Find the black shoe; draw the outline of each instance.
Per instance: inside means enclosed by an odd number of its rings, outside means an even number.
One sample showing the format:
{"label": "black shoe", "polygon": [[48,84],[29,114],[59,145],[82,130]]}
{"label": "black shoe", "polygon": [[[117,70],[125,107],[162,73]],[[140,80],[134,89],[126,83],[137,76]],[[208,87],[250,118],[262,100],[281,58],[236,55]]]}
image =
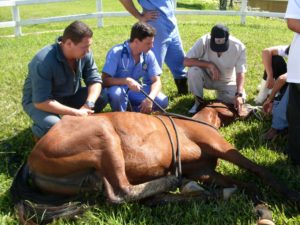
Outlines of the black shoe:
{"label": "black shoe", "polygon": [[183,95],[188,94],[187,78],[182,78],[184,79],[174,79],[175,81],[175,83],[177,87],[178,93],[179,95]]}

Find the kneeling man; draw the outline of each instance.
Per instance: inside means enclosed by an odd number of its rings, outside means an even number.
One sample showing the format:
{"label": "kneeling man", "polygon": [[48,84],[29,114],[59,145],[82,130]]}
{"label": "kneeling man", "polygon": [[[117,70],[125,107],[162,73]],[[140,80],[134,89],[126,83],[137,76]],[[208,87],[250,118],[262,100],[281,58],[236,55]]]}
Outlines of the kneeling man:
{"label": "kneeling man", "polygon": [[143,89],[148,94],[150,98],[158,103],[162,108],[166,108],[168,105],[168,97],[161,92],[161,84],[160,75],[162,71],[152,51],[150,50],[153,46],[155,33],[155,29],[146,23],[138,22],[132,26],[130,39],[122,44],[119,44],[115,46],[108,52],[102,75],[104,85],[108,90],[108,96],[112,111],[126,111],[129,103],[132,108],[131,110],[144,113],[149,113],[155,110],[159,108],[139,90]]}

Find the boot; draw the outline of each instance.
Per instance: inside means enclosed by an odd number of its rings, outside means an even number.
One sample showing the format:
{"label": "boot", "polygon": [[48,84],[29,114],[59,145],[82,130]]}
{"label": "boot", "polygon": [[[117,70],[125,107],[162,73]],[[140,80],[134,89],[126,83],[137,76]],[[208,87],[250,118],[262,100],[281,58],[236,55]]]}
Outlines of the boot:
{"label": "boot", "polygon": [[258,105],[264,104],[263,103],[266,99],[269,93],[269,89],[265,87],[267,86],[265,86],[266,84],[266,80],[262,79],[260,85],[259,92],[257,96],[254,101],[256,101],[254,102]]}
{"label": "boot", "polygon": [[184,79],[174,79],[175,83],[177,87],[178,93],[180,95],[184,95],[188,93],[187,78],[182,78]]}

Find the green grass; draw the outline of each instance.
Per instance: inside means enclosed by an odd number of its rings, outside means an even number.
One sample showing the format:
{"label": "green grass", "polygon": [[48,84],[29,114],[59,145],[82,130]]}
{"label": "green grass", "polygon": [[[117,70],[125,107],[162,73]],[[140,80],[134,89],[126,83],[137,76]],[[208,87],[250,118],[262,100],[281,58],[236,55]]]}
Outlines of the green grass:
{"label": "green grass", "polygon": [[[40,48],[54,41],[68,22],[25,27],[23,32],[28,34],[18,38],[0,37],[0,44],[0,138],[0,200],[0,224],[18,224],[8,191],[15,170],[27,156],[33,147],[32,135],[30,129],[31,122],[23,111],[21,106],[22,86],[27,73],[27,64]],[[163,224],[210,224],[214,225],[225,224],[255,224],[256,218],[252,211],[252,203],[241,189],[229,201],[215,200],[208,202],[192,202],[188,204],[174,204],[151,208],[136,204],[112,205],[99,201],[98,205],[76,220],[69,221],[59,220],[55,224]],[[261,50],[266,47],[281,44],[288,44],[294,35],[288,30],[284,21],[277,19],[267,19],[252,17],[248,17],[246,26],[240,25],[240,17],[210,16],[177,16],[183,43],[186,52],[200,36],[208,32],[215,23],[222,22],[228,25],[232,34],[244,42],[247,48],[247,59],[248,69],[245,87],[248,94],[248,102],[252,104],[256,91],[256,87],[262,75]],[[227,127],[221,129],[221,132],[228,141],[236,146],[242,154],[270,170],[288,186],[300,191],[300,173],[290,163],[282,152],[286,144],[285,139],[280,139],[274,143],[268,144],[261,139],[261,135],[270,125],[270,120],[260,121],[253,118],[246,121],[239,121]],[[258,184],[269,204],[272,210],[276,224],[300,224],[299,211],[283,197],[278,196],[255,176],[222,160],[217,170],[238,179]],[[105,19],[105,28],[97,29],[95,20],[84,21],[94,29],[94,38],[93,51],[100,71],[104,63],[106,52],[114,45],[122,42],[128,38],[130,28],[135,20],[130,17]],[[42,6],[34,7],[25,7],[21,9],[22,18],[40,17],[39,15],[49,16],[94,11],[95,5],[93,0],[77,1],[60,10],[62,2],[55,7],[49,4],[46,11]],[[162,74],[163,90],[171,99],[168,111],[187,115],[187,110],[193,105],[192,95],[176,96],[176,89],[170,72],[165,66]],[[106,0],[104,4],[105,11],[124,10],[119,2]],[[199,3],[203,8],[210,7],[205,3],[201,4],[197,1],[177,1],[182,8]],[[7,8],[0,8],[0,21],[9,20],[10,14],[6,12]],[[0,29],[0,36],[12,34],[11,29]],[[34,32],[49,31],[53,32],[37,34]],[[212,98],[211,92],[206,94],[206,98]],[[105,110],[110,111],[109,106]]]}

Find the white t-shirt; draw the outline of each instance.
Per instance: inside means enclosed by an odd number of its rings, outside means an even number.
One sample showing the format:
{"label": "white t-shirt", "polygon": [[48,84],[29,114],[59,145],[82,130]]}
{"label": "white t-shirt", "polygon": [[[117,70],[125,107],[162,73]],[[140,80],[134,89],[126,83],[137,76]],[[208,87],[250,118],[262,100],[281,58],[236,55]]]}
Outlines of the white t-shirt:
{"label": "white t-shirt", "polygon": [[[299,33],[295,33],[290,49],[289,54],[289,58],[287,67],[288,73],[287,78],[287,82],[294,83],[300,83],[300,65],[299,61],[300,55],[300,35]],[[288,3],[287,10],[285,16],[286,19],[290,18],[293,19],[299,19],[300,21],[300,0],[289,0]]]}
{"label": "white t-shirt", "polygon": [[277,51],[279,56],[286,58],[289,56],[286,54],[286,50],[288,47],[288,45],[279,45],[281,46],[276,46]]}
{"label": "white t-shirt", "polygon": [[240,41],[236,38],[230,35],[229,38],[229,47],[227,51],[222,53],[222,54],[219,58],[216,52],[212,51],[210,47],[210,38],[211,40],[210,34],[206,34],[199,39],[197,41],[189,51],[186,56],[188,58],[198,58],[196,59],[212,62],[217,66],[221,73],[220,80],[227,82],[236,81],[236,73],[246,73],[246,52],[245,45]]}

